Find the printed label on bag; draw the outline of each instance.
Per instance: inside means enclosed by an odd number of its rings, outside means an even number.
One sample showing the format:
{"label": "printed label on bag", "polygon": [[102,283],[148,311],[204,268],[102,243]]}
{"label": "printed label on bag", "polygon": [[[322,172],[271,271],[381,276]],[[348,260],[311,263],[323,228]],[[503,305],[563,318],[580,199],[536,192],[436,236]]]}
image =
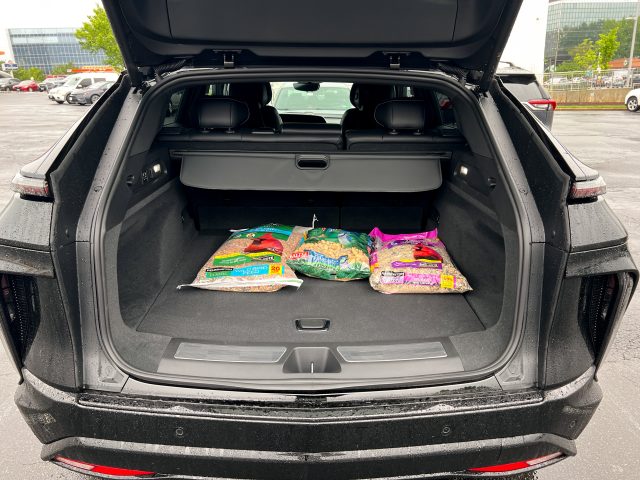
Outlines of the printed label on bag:
{"label": "printed label on bag", "polygon": [[455,277],[451,275],[429,274],[417,274],[392,271],[382,271],[380,275],[380,284],[408,284],[428,286],[439,286],[450,289],[454,288],[455,284]]}
{"label": "printed label on bag", "polygon": [[280,263],[282,257],[278,254],[266,251],[267,252],[243,253],[233,253],[224,255],[214,256],[212,263],[213,266],[230,266],[253,262],[276,263]]}
{"label": "printed label on bag", "polygon": [[455,288],[455,276],[451,275],[441,275],[441,281],[440,286],[443,288],[451,289]]}
{"label": "printed label on bag", "polygon": [[406,260],[402,260],[391,262],[391,268],[418,268],[435,269],[442,270],[442,263],[437,261],[429,260],[416,260],[418,261],[410,260]]}
{"label": "printed label on bag", "polygon": [[205,274],[205,278],[211,279],[223,277],[241,277],[248,276],[271,275],[284,275],[284,265],[280,264],[281,265],[257,265],[238,268],[226,267],[215,267],[206,269]]}

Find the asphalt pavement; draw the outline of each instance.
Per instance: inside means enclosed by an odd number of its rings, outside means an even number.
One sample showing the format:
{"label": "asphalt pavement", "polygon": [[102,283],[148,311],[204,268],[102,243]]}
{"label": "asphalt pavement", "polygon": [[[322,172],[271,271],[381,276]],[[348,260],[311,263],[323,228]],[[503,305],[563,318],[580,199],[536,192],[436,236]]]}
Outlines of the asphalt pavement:
{"label": "asphalt pavement", "polygon": [[[538,480],[630,480],[640,478],[640,291],[632,302],[620,328],[616,342],[600,374],[600,381],[605,393],[604,399],[593,419],[577,442],[578,455],[537,473]],[[630,233],[630,248],[636,259],[640,261],[640,127],[640,113],[633,114],[623,111],[576,112],[556,111],[553,132],[578,158],[600,171],[608,186],[607,201]],[[16,171],[45,151],[79,118],[87,111],[88,107],[57,104],[48,100],[43,93],[0,93],[0,211],[12,195],[7,187]],[[16,378],[0,346],[0,441],[3,447],[0,463],[0,479],[20,480],[59,479],[65,480],[87,478],[55,467],[39,460],[40,445],[20,416],[13,402]]]}

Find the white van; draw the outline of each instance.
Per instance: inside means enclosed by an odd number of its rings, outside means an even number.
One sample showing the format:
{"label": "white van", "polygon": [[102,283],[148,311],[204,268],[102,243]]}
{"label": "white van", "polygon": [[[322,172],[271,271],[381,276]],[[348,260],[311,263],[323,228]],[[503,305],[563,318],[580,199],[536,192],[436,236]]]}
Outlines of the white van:
{"label": "white van", "polygon": [[115,81],[118,77],[118,73],[104,72],[87,72],[72,75],[67,78],[64,84],[49,91],[48,96],[50,100],[55,101],[60,104],[65,102],[70,103],[69,96],[74,90],[86,88],[94,84],[106,81]]}

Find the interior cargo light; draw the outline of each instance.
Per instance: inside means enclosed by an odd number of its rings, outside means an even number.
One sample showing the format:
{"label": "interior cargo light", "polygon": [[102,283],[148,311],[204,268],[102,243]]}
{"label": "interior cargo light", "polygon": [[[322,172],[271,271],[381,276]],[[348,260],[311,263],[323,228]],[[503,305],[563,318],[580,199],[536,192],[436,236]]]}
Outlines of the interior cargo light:
{"label": "interior cargo light", "polygon": [[533,459],[503,464],[483,467],[469,468],[468,471],[475,472],[491,472],[495,473],[500,472],[512,472],[525,469],[545,463],[551,460],[557,459],[563,455],[560,451],[555,453]]}
{"label": "interior cargo light", "polygon": [[50,197],[50,192],[48,182],[44,179],[40,179],[27,177],[18,172],[14,177],[11,183],[11,190],[23,195],[42,197]]}
{"label": "interior cargo light", "polygon": [[606,184],[603,178],[600,176],[593,180],[574,182],[572,183],[569,195],[570,199],[585,199],[594,198],[598,196],[606,194]]}
{"label": "interior cargo light", "polygon": [[555,110],[557,106],[557,102],[552,99],[532,99],[525,102],[529,105],[534,109],[539,110]]}
{"label": "interior cargo light", "polygon": [[104,475],[110,475],[116,477],[127,477],[136,478],[154,476],[155,472],[106,466],[92,464],[75,460],[60,456],[55,456],[54,461],[73,468]]}

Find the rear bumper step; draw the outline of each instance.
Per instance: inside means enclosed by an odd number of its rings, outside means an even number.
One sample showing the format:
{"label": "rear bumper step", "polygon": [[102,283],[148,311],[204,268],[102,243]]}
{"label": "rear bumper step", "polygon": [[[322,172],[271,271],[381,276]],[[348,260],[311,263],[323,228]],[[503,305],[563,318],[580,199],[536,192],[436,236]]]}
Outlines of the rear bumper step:
{"label": "rear bumper step", "polygon": [[16,401],[21,412],[44,446],[41,458],[51,460],[57,455],[88,463],[151,471],[172,475],[230,478],[330,478],[334,479],[388,477],[403,478],[411,475],[438,476],[452,472],[463,472],[468,468],[507,463],[561,452],[566,456],[575,454],[574,440],[587,424],[601,399],[601,391],[591,369],[575,381],[556,390],[507,393],[490,390],[462,390],[432,397],[376,402],[342,402],[324,397],[303,399],[290,403],[263,403],[196,401],[145,398],[101,393],[68,394],[43,383],[24,370],[25,381],[17,390]]}

